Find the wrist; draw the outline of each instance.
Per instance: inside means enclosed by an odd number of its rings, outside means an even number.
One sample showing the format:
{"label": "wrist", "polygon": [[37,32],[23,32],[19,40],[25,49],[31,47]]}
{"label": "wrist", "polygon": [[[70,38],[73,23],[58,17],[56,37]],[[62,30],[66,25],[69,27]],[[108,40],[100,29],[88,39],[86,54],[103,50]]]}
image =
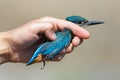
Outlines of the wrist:
{"label": "wrist", "polygon": [[9,40],[8,34],[5,33],[7,32],[4,32],[0,33],[0,64],[7,62],[9,62],[11,57],[10,53],[10,49]]}

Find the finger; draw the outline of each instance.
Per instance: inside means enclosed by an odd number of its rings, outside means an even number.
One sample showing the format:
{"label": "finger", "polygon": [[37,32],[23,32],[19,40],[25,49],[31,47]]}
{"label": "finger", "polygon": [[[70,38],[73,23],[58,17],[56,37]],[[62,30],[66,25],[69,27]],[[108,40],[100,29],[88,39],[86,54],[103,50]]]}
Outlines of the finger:
{"label": "finger", "polygon": [[71,53],[73,51],[74,47],[72,43],[66,48],[66,53]]}
{"label": "finger", "polygon": [[72,30],[73,34],[79,37],[84,39],[88,39],[90,35],[88,31],[77,25],[71,22],[65,20],[53,18],[51,17],[46,17],[39,19],[36,21],[45,22],[53,22],[51,23],[55,25],[54,26],[57,28],[55,29],[64,30],[62,29],[67,28],[71,30]]}
{"label": "finger", "polygon": [[58,54],[65,54],[66,53],[66,49],[65,48]]}
{"label": "finger", "polygon": [[83,42],[83,39],[79,38],[80,37],[75,36],[72,41],[73,46],[77,47],[79,45]]}
{"label": "finger", "polygon": [[66,54],[60,54],[56,55],[53,59],[52,57],[51,61],[58,61],[62,60],[65,55]]}
{"label": "finger", "polygon": [[50,29],[47,29],[45,33],[45,36],[51,40],[55,40],[56,36],[55,31]]}
{"label": "finger", "polygon": [[83,41],[83,39],[78,38],[80,37],[75,36],[73,39],[71,44],[66,48],[62,50],[59,54],[65,54],[69,53],[73,51],[74,47],[76,47],[82,43]]}
{"label": "finger", "polygon": [[[72,30],[72,31],[74,35],[84,39],[88,39],[89,37],[90,36],[88,31],[77,25],[71,22],[63,20],[59,20],[58,22],[60,23],[57,23],[59,28],[63,28],[61,29],[67,28],[71,30]],[[61,25],[61,23],[62,23],[62,24]]]}
{"label": "finger", "polygon": [[44,21],[42,22],[47,21],[51,21],[51,22],[55,24],[53,25],[55,25],[59,28],[57,29],[64,30],[62,29],[67,28],[71,30],[72,30],[73,34],[79,37],[84,39],[88,39],[90,35],[88,31],[77,25],[71,22],[65,20],[53,18],[51,17],[45,17],[38,20],[40,21]]}
{"label": "finger", "polygon": [[59,54],[67,54],[72,52],[74,48],[73,44],[71,43],[68,47],[62,50]]}
{"label": "finger", "polygon": [[35,24],[35,21],[33,25],[32,23],[32,26],[30,28],[32,29],[33,33],[38,34],[45,34],[45,36],[51,40],[54,40],[56,38],[55,31],[57,30],[56,26],[53,26],[55,25],[51,22],[38,22],[38,20]]}

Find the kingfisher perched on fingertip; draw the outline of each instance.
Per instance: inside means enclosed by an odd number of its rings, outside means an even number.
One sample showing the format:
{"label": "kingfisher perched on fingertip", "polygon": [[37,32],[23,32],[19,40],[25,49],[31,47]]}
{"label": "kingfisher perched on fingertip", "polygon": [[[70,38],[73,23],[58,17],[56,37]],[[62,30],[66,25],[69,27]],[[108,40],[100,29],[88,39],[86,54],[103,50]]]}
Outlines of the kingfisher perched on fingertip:
{"label": "kingfisher perched on fingertip", "polygon": [[[69,29],[65,28],[63,31],[59,31],[55,33],[57,37],[54,41],[49,41],[39,45],[38,47],[31,58],[27,63],[27,65],[31,65],[30,64],[36,61],[37,63],[37,61],[39,62],[40,60],[44,62],[43,68],[45,65],[45,61],[50,60],[56,56],[58,54],[65,48],[68,47],[72,39],[72,31]],[[105,22],[101,21],[90,21],[80,16],[69,16],[65,18],[67,19],[66,20],[74,23],[80,26],[81,27],[86,28],[84,27],[95,25],[102,24]],[[41,57],[44,56],[44,58]]]}

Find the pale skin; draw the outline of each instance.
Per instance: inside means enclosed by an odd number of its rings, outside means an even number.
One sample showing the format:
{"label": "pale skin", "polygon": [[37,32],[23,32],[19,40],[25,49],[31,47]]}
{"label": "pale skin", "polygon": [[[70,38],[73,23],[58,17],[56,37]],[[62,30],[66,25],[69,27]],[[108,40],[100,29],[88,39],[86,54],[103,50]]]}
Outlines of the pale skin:
{"label": "pale skin", "polygon": [[74,47],[76,47],[82,43],[84,39],[88,39],[90,35],[88,31],[71,22],[69,22],[65,20],[55,18],[51,17],[45,17],[35,20],[33,20],[21,26],[9,31],[4,32],[0,32],[0,64],[8,62],[15,62],[24,63],[28,62],[28,61],[32,56],[37,47],[42,43],[46,41],[46,39],[53,40],[57,39],[56,38],[55,31],[62,30],[65,28],[71,29],[74,35],[74,36],[69,46],[66,48],[51,60],[54,61],[59,61],[66,55],[64,54],[71,53],[73,51]]}

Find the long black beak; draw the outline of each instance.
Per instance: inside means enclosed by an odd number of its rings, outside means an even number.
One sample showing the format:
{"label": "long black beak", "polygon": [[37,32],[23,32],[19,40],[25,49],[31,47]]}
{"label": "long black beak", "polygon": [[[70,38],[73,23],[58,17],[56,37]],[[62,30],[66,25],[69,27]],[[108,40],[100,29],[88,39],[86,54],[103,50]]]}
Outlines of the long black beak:
{"label": "long black beak", "polygon": [[81,27],[85,28],[89,26],[101,24],[105,23],[102,21],[87,21],[87,23],[80,25]]}
{"label": "long black beak", "polygon": [[105,22],[101,21],[88,21],[86,24],[86,26],[90,26],[94,25],[103,24]]}

